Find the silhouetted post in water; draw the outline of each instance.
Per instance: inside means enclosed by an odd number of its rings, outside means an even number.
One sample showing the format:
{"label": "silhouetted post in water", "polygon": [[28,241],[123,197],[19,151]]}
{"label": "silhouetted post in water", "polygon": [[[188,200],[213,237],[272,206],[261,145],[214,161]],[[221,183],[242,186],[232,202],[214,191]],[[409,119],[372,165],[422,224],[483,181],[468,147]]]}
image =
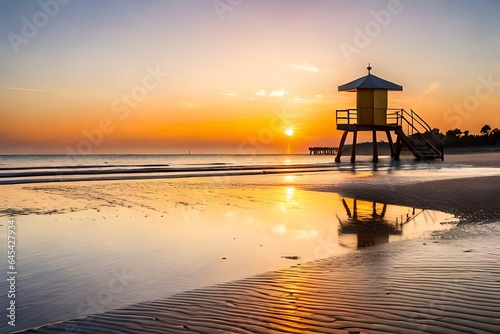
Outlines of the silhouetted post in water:
{"label": "silhouetted post in water", "polygon": [[[385,80],[371,74],[372,67],[368,65],[368,75],[338,87],[338,91],[356,92],[356,109],[336,110],[336,120],[337,130],[344,130],[335,161],[339,163],[348,133],[353,132],[353,139],[351,155],[351,162],[355,163],[356,157],[357,131],[371,131],[373,143],[373,162],[378,162],[377,131],[382,131],[386,133],[390,148],[391,156],[398,161],[403,144],[408,147],[417,159],[428,159],[443,158],[442,141],[433,134],[429,125],[412,110],[408,112],[403,109],[388,109],[388,91],[402,91],[404,87]],[[403,133],[403,124],[411,130],[411,135]],[[397,139],[395,149],[391,131],[395,134]]]}

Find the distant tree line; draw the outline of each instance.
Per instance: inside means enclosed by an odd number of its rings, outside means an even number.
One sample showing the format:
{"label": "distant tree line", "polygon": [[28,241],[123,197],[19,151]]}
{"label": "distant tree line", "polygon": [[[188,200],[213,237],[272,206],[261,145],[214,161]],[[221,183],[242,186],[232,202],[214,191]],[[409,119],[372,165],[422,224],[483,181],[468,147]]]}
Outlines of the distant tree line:
{"label": "distant tree line", "polygon": [[432,132],[444,140],[444,147],[455,147],[478,146],[500,146],[500,129],[496,128],[492,129],[490,125],[486,124],[480,130],[480,134],[476,135],[472,134],[471,135],[469,130],[462,131],[457,128],[452,130],[448,130],[445,134],[442,134],[439,129],[433,129]]}

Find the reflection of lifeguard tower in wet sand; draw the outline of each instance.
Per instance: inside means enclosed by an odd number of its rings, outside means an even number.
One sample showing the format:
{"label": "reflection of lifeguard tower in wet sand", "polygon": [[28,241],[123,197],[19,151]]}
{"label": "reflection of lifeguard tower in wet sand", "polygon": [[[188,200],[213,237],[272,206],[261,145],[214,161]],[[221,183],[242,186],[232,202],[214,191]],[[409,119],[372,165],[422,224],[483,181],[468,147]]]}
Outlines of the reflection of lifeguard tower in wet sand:
{"label": "reflection of lifeguard tower in wet sand", "polygon": [[386,215],[388,205],[384,203],[371,202],[354,199],[347,199],[343,198],[342,202],[347,214],[348,219],[343,221],[337,216],[339,223],[339,235],[357,235],[357,248],[361,248],[378,244],[388,243],[391,235],[396,236],[402,236],[403,225],[413,220],[415,216],[424,210],[417,211],[412,207],[412,211],[398,217],[387,218]]}
{"label": "reflection of lifeguard tower in wet sand", "polygon": [[[348,133],[353,132],[353,140],[351,156],[351,162],[355,162],[357,135],[358,131],[372,131],[373,141],[373,161],[378,162],[377,137],[377,131],[382,131],[386,133],[392,157],[398,161],[402,148],[403,143],[418,159],[443,159],[443,142],[423,119],[412,110],[408,112],[403,109],[388,109],[388,91],[402,91],[403,87],[370,74],[372,68],[368,65],[368,75],[338,87],[339,91],[356,92],[356,109],[337,110],[336,115],[337,129],[344,131],[335,161],[339,163]],[[396,142],[394,146],[391,132],[396,134]],[[405,134],[404,128],[408,129]]]}

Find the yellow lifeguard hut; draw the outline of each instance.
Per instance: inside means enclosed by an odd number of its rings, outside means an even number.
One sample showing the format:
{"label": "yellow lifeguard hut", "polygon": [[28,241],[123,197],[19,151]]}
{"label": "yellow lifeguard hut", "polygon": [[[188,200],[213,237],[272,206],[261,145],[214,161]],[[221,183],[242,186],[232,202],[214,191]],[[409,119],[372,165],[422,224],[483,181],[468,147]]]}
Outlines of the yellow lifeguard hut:
{"label": "yellow lifeguard hut", "polygon": [[[417,159],[428,159],[443,158],[443,144],[425,121],[412,110],[408,112],[403,109],[388,109],[388,91],[402,91],[403,87],[371,74],[372,67],[368,65],[368,75],[338,87],[338,91],[356,92],[356,109],[337,110],[336,115],[337,130],[344,130],[335,161],[339,163],[346,139],[349,132],[353,132],[353,139],[351,155],[351,162],[355,163],[357,134],[358,131],[371,131],[373,140],[373,161],[378,162],[377,137],[377,131],[382,131],[386,133],[392,157],[398,160],[404,143]],[[394,145],[391,132],[396,134],[396,145]],[[403,125],[407,126],[407,132],[403,132]]]}

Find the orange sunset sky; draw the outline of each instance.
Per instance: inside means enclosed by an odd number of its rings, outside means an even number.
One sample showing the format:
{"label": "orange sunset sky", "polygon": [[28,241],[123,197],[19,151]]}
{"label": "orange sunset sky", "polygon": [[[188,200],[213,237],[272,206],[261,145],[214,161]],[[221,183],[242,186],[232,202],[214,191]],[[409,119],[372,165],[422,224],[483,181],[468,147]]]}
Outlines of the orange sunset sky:
{"label": "orange sunset sky", "polygon": [[[373,66],[372,74],[404,86],[403,92],[389,93],[389,107],[413,109],[432,126],[444,130],[458,128],[477,134],[484,124],[500,128],[500,1],[489,0],[432,1],[428,0],[349,1],[305,0],[144,0],[140,1],[118,0],[92,1],[74,0],[0,1],[0,154],[89,153],[249,153],[286,153],[289,144],[293,153],[308,153],[309,146],[337,146],[341,133],[335,130],[335,109],[355,108],[355,94],[337,91],[338,86],[365,75],[368,62]],[[294,135],[288,138],[283,131],[294,129]]]}

